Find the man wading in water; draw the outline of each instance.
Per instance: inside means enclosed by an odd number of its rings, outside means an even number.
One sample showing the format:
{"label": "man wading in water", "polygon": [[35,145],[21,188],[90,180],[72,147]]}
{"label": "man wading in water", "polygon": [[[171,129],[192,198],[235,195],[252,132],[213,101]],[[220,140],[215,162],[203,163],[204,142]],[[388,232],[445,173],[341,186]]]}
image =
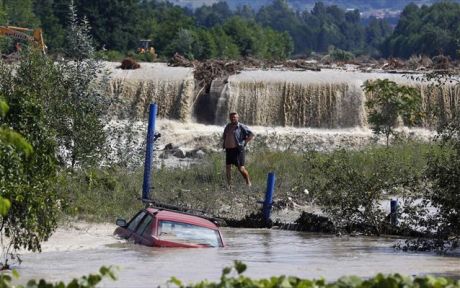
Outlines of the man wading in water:
{"label": "man wading in water", "polygon": [[235,165],[243,177],[247,185],[251,186],[250,176],[248,172],[244,166],[245,162],[245,147],[249,141],[251,141],[254,137],[253,133],[247,126],[243,124],[238,122],[238,114],[234,112],[229,114],[230,123],[227,124],[224,130],[223,137],[223,147],[226,152],[226,171],[227,183],[230,188],[231,182],[231,165]]}

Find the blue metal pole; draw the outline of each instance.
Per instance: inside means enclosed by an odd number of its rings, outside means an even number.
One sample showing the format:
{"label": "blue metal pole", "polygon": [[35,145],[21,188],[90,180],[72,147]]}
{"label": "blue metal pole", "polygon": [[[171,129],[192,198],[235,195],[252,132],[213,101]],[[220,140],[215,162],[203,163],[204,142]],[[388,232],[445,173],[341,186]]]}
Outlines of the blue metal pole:
{"label": "blue metal pole", "polygon": [[390,204],[390,221],[391,225],[395,226],[398,225],[397,211],[398,207],[398,203],[397,199],[391,199]]}
{"label": "blue metal pole", "polygon": [[267,223],[268,223],[270,219],[270,215],[272,206],[272,202],[274,190],[275,182],[275,173],[271,171],[268,175],[267,180],[267,188],[263,205],[263,216],[266,224]]}
{"label": "blue metal pole", "polygon": [[149,116],[146,148],[146,152],[144,168],[144,175],[142,195],[142,200],[150,200],[151,172],[152,161],[153,157],[153,149],[155,138],[155,122],[157,111],[157,104],[152,102],[149,106]]}

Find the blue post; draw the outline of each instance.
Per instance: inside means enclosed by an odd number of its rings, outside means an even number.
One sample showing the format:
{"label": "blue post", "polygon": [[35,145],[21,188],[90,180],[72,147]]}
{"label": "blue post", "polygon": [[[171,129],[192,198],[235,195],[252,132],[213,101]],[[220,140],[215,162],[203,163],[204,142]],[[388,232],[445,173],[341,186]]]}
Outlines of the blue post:
{"label": "blue post", "polygon": [[390,204],[390,221],[391,225],[395,226],[398,225],[397,211],[398,207],[398,203],[397,199],[391,199]]}
{"label": "blue post", "polygon": [[270,215],[272,206],[272,201],[274,189],[275,181],[275,173],[271,171],[268,175],[267,180],[267,188],[263,205],[263,216],[266,224],[267,223],[268,223],[270,219]]}
{"label": "blue post", "polygon": [[142,195],[142,200],[150,200],[151,170],[153,155],[153,144],[155,140],[155,122],[157,111],[157,104],[152,102],[149,106],[149,113],[148,130],[147,135],[146,152],[144,168],[144,177]]}

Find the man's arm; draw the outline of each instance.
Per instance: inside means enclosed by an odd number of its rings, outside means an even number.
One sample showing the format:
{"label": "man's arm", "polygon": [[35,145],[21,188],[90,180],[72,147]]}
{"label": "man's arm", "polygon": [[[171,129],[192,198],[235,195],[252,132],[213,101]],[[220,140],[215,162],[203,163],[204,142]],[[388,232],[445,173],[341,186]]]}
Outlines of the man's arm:
{"label": "man's arm", "polygon": [[244,126],[245,134],[246,136],[244,138],[244,146],[246,146],[248,142],[249,142],[254,139],[255,135],[247,126]]}
{"label": "man's arm", "polygon": [[224,131],[222,135],[222,148],[225,149],[225,139],[228,125],[226,125],[224,129]]}
{"label": "man's arm", "polygon": [[246,146],[248,142],[249,142],[254,139],[255,135],[253,133],[249,133],[247,137],[245,138],[245,142],[244,146]]}

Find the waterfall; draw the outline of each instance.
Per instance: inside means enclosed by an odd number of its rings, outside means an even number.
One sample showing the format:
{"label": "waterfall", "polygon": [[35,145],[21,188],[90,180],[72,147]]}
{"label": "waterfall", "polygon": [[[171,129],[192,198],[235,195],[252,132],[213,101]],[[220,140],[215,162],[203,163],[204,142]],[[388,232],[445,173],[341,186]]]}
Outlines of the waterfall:
{"label": "waterfall", "polygon": [[366,80],[381,79],[388,79],[397,83],[412,86],[420,90],[422,96],[426,117],[420,125],[424,127],[432,128],[440,121],[445,121],[451,118],[460,108],[460,85],[449,85],[437,86],[430,83],[412,80],[404,75],[391,73],[366,73],[354,71],[332,70],[325,69],[319,72],[313,71],[244,71],[240,74],[231,76],[223,87],[213,89],[222,92],[217,101],[215,123],[220,125],[226,122],[228,113],[237,111],[245,124],[265,126],[283,126],[325,128],[367,127],[367,120],[365,104],[366,98],[363,87]]}
{"label": "waterfall", "polygon": [[253,83],[234,81],[230,81],[223,90],[216,109],[216,124],[223,124],[227,119],[228,113],[232,111],[238,112],[241,118],[248,124],[264,126],[274,126],[315,127],[329,128],[363,126],[364,121],[363,97],[362,90],[355,86],[349,86],[344,83],[317,84],[311,83],[304,84],[288,82],[277,82],[271,83],[257,82]]}
{"label": "waterfall", "polygon": [[111,78],[108,92],[113,100],[112,111],[115,116],[122,119],[127,118],[147,118],[148,107],[151,102],[156,102],[158,105],[158,117],[163,118],[177,119],[183,121],[190,121],[191,114],[191,108],[193,104],[195,85],[192,69],[180,67],[169,67],[162,63],[144,63],[146,68],[134,70],[124,70],[112,68]]}
{"label": "waterfall", "polygon": [[436,86],[431,83],[416,81],[401,74],[378,72],[367,73],[363,72],[327,69],[320,71],[248,70],[224,79],[214,79],[208,93],[200,94],[194,80],[192,68],[170,67],[161,63],[143,63],[141,69],[133,70],[115,69],[114,63],[109,65],[112,75],[109,92],[113,100],[113,114],[122,119],[130,117],[145,118],[148,104],[153,101],[159,103],[158,117],[179,120],[187,122],[194,121],[211,124],[222,125],[227,122],[229,112],[239,112],[241,121],[249,125],[330,128],[367,127],[367,121],[365,103],[367,98],[362,87],[366,80],[379,79],[388,79],[395,82],[416,87],[420,90],[423,100],[423,106],[427,116],[420,125],[432,129],[440,122],[445,122],[460,110],[460,85],[450,85]]}

